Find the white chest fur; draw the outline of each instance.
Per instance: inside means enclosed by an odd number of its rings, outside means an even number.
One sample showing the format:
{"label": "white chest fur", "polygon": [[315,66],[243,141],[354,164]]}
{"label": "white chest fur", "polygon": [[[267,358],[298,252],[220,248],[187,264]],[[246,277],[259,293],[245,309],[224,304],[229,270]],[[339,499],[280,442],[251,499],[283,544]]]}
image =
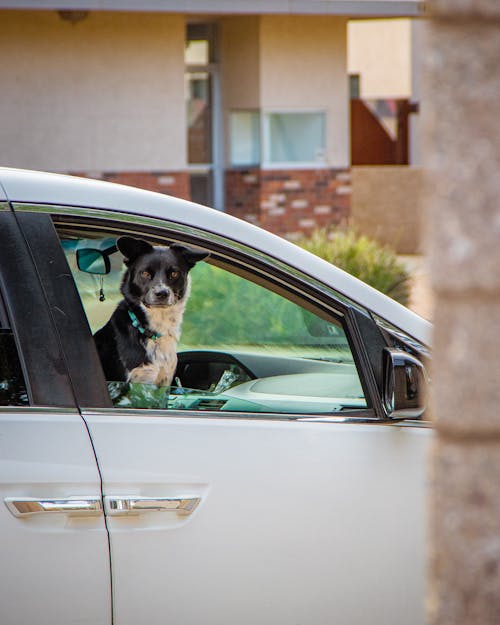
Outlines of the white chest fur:
{"label": "white chest fur", "polygon": [[184,298],[174,305],[165,307],[148,308],[142,307],[148,321],[148,325],[151,330],[162,335],[155,340],[147,339],[146,350],[149,364],[142,365],[132,370],[129,375],[129,380],[133,382],[147,383],[167,386],[171,384],[177,364],[177,346],[181,332],[182,320],[189,292],[189,288]]}

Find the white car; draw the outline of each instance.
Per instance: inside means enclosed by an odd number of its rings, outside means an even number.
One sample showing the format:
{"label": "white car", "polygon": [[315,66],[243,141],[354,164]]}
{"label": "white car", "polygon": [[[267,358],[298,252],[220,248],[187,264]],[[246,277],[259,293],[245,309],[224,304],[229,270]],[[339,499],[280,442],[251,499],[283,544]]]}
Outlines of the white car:
{"label": "white car", "polygon": [[[1,570],[0,579],[0,620],[3,625],[268,625],[421,625],[424,621],[425,454],[432,434],[425,416],[425,365],[430,327],[428,322],[349,275],[276,236],[217,211],[171,197],[99,181],[0,168],[0,499]],[[123,234],[162,244],[180,242],[209,251],[211,256],[192,270],[192,292],[184,318],[175,383],[167,388],[105,380],[92,336],[109,318],[118,300],[123,260],[114,243]],[[79,249],[96,256],[103,268],[78,266]]]}

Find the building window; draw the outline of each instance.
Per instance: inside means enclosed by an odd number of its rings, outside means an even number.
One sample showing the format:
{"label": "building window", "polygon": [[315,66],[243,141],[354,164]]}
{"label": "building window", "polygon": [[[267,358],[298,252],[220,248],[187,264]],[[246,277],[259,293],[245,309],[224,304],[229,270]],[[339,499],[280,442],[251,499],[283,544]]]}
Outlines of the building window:
{"label": "building window", "polygon": [[9,324],[6,311],[1,293],[0,294],[0,406],[5,406],[28,405],[29,401],[21,364],[16,345],[15,339]]}
{"label": "building window", "polygon": [[360,74],[349,74],[349,81],[350,99],[360,99]]}
{"label": "building window", "polygon": [[188,133],[188,164],[193,165],[210,165],[212,161],[212,103],[211,76],[209,72],[199,72],[187,71],[186,75],[187,111]]}
{"label": "building window", "polygon": [[190,173],[190,200],[207,205],[213,205],[214,201],[214,94],[214,76],[216,72],[215,55],[215,29],[213,24],[201,23],[187,25],[185,48],[185,63],[187,134],[187,154]]}
{"label": "building window", "polygon": [[230,114],[230,161],[232,166],[243,166],[256,165],[260,163],[260,116],[258,111],[232,111]]}
{"label": "building window", "polygon": [[324,112],[274,112],[265,114],[264,121],[264,164],[311,164],[326,163],[326,125]]}
{"label": "building window", "polygon": [[192,29],[188,28],[188,37],[200,37],[200,39],[190,38],[187,39],[185,47],[185,65],[207,65],[210,61],[210,43],[208,29],[206,34],[203,32],[197,32],[191,33]]}

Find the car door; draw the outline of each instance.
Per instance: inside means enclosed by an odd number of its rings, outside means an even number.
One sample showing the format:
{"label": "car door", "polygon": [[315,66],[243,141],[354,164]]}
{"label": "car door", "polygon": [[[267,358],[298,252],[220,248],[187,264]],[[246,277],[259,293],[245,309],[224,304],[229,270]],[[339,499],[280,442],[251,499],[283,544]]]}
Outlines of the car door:
{"label": "car door", "polygon": [[[74,391],[67,373],[59,338],[53,327],[52,316],[57,314],[49,293],[40,282],[30,253],[12,211],[6,203],[0,209],[0,497],[1,566],[0,571],[0,622],[10,625],[33,623],[40,625],[74,624],[111,625],[110,569],[108,544],[100,488],[100,478],[93,448],[84,422],[76,406]],[[46,269],[57,268],[56,256],[61,252],[55,247],[55,256],[46,244],[43,231],[39,230],[34,244],[45,254],[44,263]]]}
{"label": "car door", "polygon": [[[302,281],[261,256],[222,246],[220,240],[212,247],[213,260],[228,272],[286,301],[273,310],[290,310],[289,304],[316,315],[309,334],[333,348],[339,339],[346,361],[324,363],[322,357],[301,358],[308,366],[295,377],[296,358],[273,343],[273,354],[248,354],[245,350],[245,332],[262,317],[258,297],[240,297],[239,324],[222,324],[240,332],[231,348],[206,349],[207,345],[189,345],[187,358],[228,359],[254,377],[214,398],[207,390],[197,399],[179,385],[165,403],[139,408],[118,402],[112,408],[80,393],[79,401],[100,466],[112,561],[114,624],[226,625],[260,623],[357,624],[423,624],[424,496],[424,458],[430,431],[421,423],[389,424],[382,419],[380,410],[378,358],[385,341],[370,316]],[[126,224],[117,214],[93,221],[92,213],[59,206],[56,219],[61,237],[99,236],[101,241],[124,232],[163,242],[178,239],[211,246],[205,233],[175,229],[175,224],[154,228],[137,218]],[[330,366],[354,373],[360,384],[345,402],[326,411],[317,367]],[[112,301],[115,287],[105,280],[79,292],[88,312],[88,298],[100,301],[99,291]],[[209,288],[208,293],[218,292],[208,309],[224,311],[226,291]],[[236,395],[240,409],[221,408],[244,386],[246,394]],[[253,383],[273,388],[259,401]],[[202,316],[195,325],[205,324],[200,335],[205,336],[213,322]],[[86,359],[72,356],[76,376]],[[92,379],[101,384],[98,369],[92,368]],[[296,388],[290,388],[290,379],[297,381]],[[196,297],[195,275],[192,297]]]}

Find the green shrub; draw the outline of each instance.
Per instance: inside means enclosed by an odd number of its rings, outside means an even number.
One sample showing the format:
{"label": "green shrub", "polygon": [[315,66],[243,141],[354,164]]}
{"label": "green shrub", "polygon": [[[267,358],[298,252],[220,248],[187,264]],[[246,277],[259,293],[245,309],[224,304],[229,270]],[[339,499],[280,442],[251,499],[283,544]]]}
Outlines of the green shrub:
{"label": "green shrub", "polygon": [[182,343],[186,345],[248,345],[250,341],[252,345],[286,345],[310,341],[309,326],[315,323],[316,316],[277,294],[263,287],[207,263],[199,263],[192,270],[193,289],[188,302],[182,330]]}
{"label": "green shrub", "polygon": [[357,235],[352,229],[342,230],[333,230],[321,229],[316,231],[309,237],[305,237],[298,241],[298,245],[344,270],[401,303],[407,305],[410,296],[411,278],[404,265],[390,248],[385,247],[363,235]]}

